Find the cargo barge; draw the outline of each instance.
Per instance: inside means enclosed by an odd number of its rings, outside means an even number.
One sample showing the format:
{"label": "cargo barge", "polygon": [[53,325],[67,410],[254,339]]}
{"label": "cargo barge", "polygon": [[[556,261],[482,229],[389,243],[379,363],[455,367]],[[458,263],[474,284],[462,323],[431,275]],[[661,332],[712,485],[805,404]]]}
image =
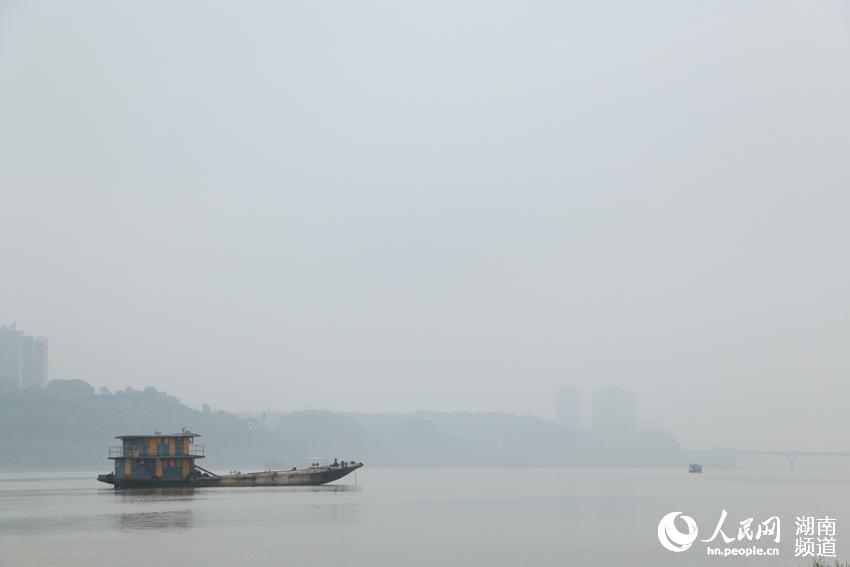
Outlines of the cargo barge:
{"label": "cargo barge", "polygon": [[312,486],[325,484],[337,480],[362,467],[364,463],[359,463],[334,460],[334,464],[324,465],[315,462],[308,468],[218,475],[198,465],[195,461],[205,457],[204,447],[193,442],[201,434],[185,431],[176,434],[128,435],[115,437],[122,442],[121,446],[111,447],[108,458],[114,461],[114,471],[107,474],[98,475],[97,480],[112,485],[116,488],[186,487],[300,486]]}

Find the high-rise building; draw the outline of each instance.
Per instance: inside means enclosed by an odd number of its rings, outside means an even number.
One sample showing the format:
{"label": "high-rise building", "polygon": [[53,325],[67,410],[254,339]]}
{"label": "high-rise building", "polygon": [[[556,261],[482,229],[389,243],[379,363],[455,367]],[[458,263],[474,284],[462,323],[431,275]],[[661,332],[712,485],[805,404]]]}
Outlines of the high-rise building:
{"label": "high-rise building", "polygon": [[44,337],[34,337],[26,335],[13,324],[9,326],[0,326],[0,390],[16,390],[22,388],[43,388],[48,380],[48,340]]}
{"label": "high-rise building", "polygon": [[636,428],[636,402],[634,392],[625,388],[612,386],[608,386],[594,389],[592,396],[592,432],[599,434],[613,436],[627,435],[634,432]]}
{"label": "high-rise building", "polygon": [[557,390],[556,397],[556,419],[559,424],[571,430],[579,430],[581,425],[580,414],[580,395],[579,390],[574,386],[566,385],[561,387]]}

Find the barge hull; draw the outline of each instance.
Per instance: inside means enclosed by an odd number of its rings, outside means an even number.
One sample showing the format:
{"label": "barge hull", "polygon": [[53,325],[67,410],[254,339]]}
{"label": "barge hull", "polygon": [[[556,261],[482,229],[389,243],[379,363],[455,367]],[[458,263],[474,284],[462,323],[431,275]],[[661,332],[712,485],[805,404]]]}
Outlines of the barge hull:
{"label": "barge hull", "polygon": [[318,486],[340,479],[363,466],[362,462],[344,466],[336,466],[314,467],[307,469],[284,471],[271,471],[217,476],[203,473],[186,478],[172,479],[148,478],[116,478],[113,473],[99,475],[98,480],[105,483],[111,484],[116,488],[154,488],[177,487],[243,487],[252,486],[256,487],[271,486]]}

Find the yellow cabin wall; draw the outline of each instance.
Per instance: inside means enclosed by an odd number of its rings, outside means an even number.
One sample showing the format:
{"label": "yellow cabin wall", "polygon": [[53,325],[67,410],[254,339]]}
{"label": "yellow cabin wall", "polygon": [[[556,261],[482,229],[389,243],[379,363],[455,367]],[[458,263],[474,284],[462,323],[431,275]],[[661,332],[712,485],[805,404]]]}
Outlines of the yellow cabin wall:
{"label": "yellow cabin wall", "polygon": [[188,455],[189,453],[189,448],[190,440],[188,437],[183,439],[183,453]]}
{"label": "yellow cabin wall", "polygon": [[176,442],[175,438],[172,437],[168,439],[169,453],[172,456],[176,454]]}
{"label": "yellow cabin wall", "polygon": [[126,458],[124,460],[124,472],[125,476],[129,476],[131,475],[132,465],[132,459]]}
{"label": "yellow cabin wall", "polygon": [[158,477],[162,477],[163,471],[163,463],[162,459],[158,459],[156,460],[155,469],[155,476]]}
{"label": "yellow cabin wall", "polygon": [[157,452],[158,438],[154,437],[152,437],[149,441],[149,452],[151,456],[156,456]]}
{"label": "yellow cabin wall", "polygon": [[186,478],[189,474],[190,470],[190,460],[188,459],[182,459],[182,476]]}

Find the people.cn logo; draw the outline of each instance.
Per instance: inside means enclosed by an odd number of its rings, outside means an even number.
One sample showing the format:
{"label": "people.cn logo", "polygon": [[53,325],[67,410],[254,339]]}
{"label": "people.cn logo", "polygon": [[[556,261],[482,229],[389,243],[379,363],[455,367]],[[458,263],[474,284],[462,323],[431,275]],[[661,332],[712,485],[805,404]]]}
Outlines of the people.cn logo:
{"label": "people.cn logo", "polygon": [[[658,538],[662,546],[666,549],[673,552],[681,552],[689,549],[697,538],[698,534],[698,530],[696,522],[691,517],[681,514],[681,512],[671,512],[662,517],[658,525]],[[676,521],[680,516],[686,527],[686,532],[680,531],[676,524]]]}

